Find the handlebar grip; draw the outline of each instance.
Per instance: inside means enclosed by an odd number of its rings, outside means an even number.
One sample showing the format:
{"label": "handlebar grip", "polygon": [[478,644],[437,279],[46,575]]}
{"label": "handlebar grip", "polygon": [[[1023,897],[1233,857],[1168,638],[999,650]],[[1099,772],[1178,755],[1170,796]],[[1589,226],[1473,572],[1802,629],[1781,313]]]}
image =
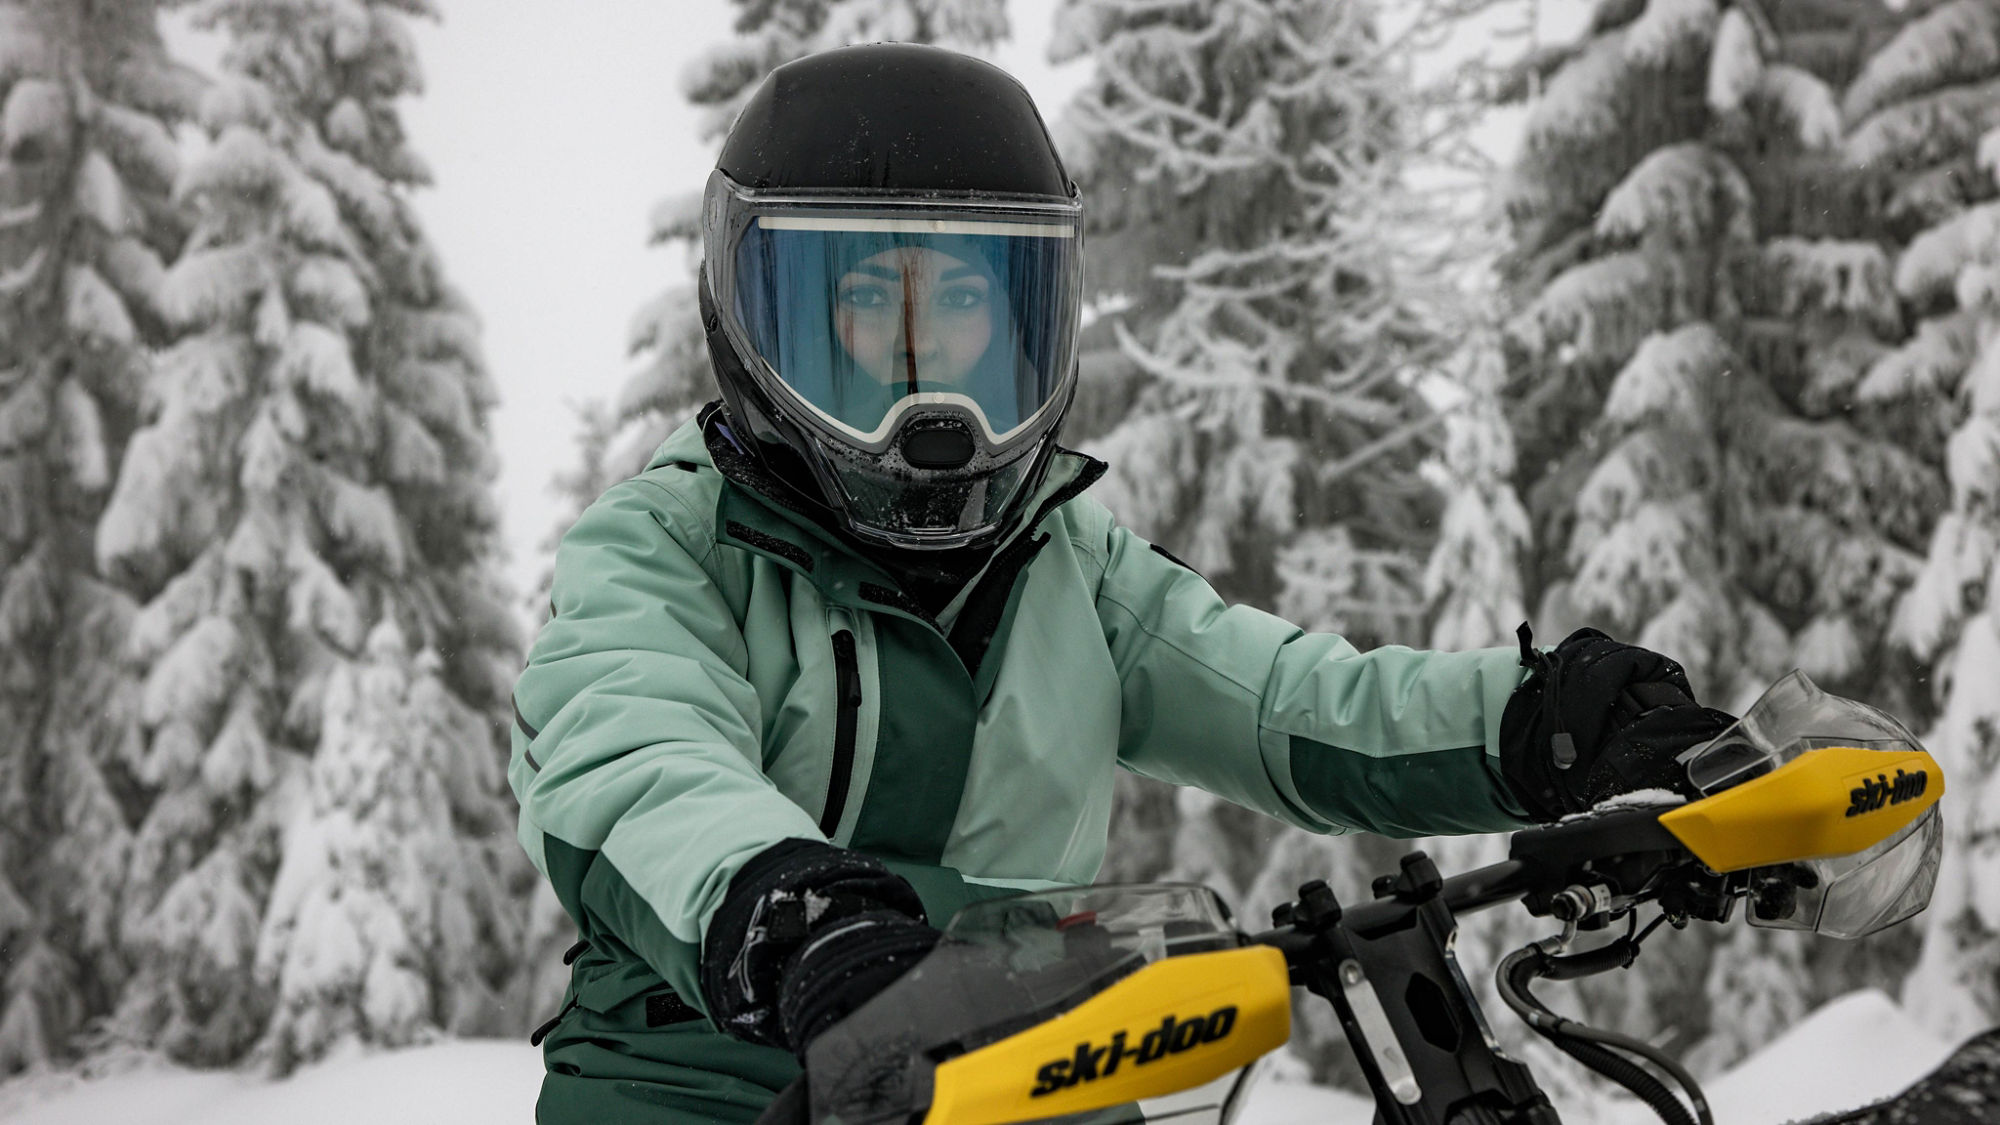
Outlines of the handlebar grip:
{"label": "handlebar grip", "polygon": [[811,1111],[806,1075],[802,1074],[782,1089],[756,1120],[756,1125],[810,1125]]}

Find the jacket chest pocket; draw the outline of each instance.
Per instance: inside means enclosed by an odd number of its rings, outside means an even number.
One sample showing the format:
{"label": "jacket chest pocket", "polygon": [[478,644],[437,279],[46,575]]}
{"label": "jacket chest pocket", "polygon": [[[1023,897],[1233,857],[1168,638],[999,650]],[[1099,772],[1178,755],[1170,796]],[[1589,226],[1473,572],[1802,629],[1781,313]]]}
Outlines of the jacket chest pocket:
{"label": "jacket chest pocket", "polygon": [[819,831],[837,843],[844,843],[858,821],[874,762],[879,706],[872,622],[839,606],[793,614],[793,641],[800,658],[797,676],[788,686],[775,729],[766,731],[765,772],[786,796],[812,816]]}
{"label": "jacket chest pocket", "polygon": [[857,641],[852,629],[842,628],[832,632],[835,707],[832,758],[819,826],[822,833],[833,839],[841,825],[853,786],[859,720],[863,698]]}

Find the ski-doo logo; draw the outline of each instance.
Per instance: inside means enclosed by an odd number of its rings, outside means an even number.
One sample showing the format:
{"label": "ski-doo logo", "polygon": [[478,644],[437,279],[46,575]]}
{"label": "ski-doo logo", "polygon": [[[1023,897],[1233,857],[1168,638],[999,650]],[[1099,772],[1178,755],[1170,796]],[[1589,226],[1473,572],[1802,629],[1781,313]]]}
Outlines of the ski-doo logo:
{"label": "ski-doo logo", "polygon": [[1928,783],[1928,770],[1908,772],[1898,768],[1893,779],[1881,774],[1850,791],[1851,804],[1844,815],[1849,818],[1919,797],[1925,793]]}
{"label": "ski-doo logo", "polygon": [[1115,1074],[1128,1059],[1137,1067],[1228,1037],[1235,1028],[1239,1009],[1232,1005],[1221,1008],[1205,1016],[1165,1017],[1158,1027],[1140,1037],[1136,1046],[1129,1045],[1128,1031],[1117,1031],[1104,1046],[1087,1041],[1077,1044],[1072,1057],[1055,1059],[1038,1068],[1031,1097],[1039,1097]]}

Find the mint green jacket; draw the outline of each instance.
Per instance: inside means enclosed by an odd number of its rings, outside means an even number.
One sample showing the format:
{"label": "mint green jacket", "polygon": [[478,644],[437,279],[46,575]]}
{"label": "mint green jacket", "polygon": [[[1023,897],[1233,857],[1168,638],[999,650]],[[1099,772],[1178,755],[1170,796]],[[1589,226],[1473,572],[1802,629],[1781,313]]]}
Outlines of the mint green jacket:
{"label": "mint green jacket", "polygon": [[881,857],[913,880],[936,912],[994,890],[1090,883],[1105,854],[1116,768],[1195,787],[1317,833],[1363,829],[1400,836],[1516,829],[1527,822],[1498,770],[1501,709],[1524,674],[1512,649],[1430,654],[1393,646],[1362,653],[1336,635],[1307,633],[1254,607],[1225,605],[1200,576],[1158,551],[1081,493],[1103,466],[1075,453],[1059,454],[1023,526],[960,598],[932,620],[886,574],[810,521],[724,479],[693,422],[662,445],[644,474],[610,488],[564,536],[556,556],[552,610],[517,684],[510,782],[520,804],[519,840],[586,933],[611,933],[694,1006],[698,945],[736,870],[753,855],[785,838],[823,839]]}

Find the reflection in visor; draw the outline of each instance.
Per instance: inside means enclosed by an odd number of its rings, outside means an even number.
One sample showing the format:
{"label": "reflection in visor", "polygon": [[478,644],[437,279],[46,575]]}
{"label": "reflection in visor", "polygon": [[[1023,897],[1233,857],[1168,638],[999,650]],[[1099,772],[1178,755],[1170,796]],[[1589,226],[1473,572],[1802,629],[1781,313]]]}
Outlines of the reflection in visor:
{"label": "reflection in visor", "polygon": [[1055,394],[1066,371],[1071,344],[1076,242],[1072,226],[1044,223],[763,215],[747,228],[735,252],[737,311],[750,344],[801,400],[864,440],[879,440],[898,403],[917,395],[944,395],[980,416],[991,440],[1002,440],[1032,418]]}

